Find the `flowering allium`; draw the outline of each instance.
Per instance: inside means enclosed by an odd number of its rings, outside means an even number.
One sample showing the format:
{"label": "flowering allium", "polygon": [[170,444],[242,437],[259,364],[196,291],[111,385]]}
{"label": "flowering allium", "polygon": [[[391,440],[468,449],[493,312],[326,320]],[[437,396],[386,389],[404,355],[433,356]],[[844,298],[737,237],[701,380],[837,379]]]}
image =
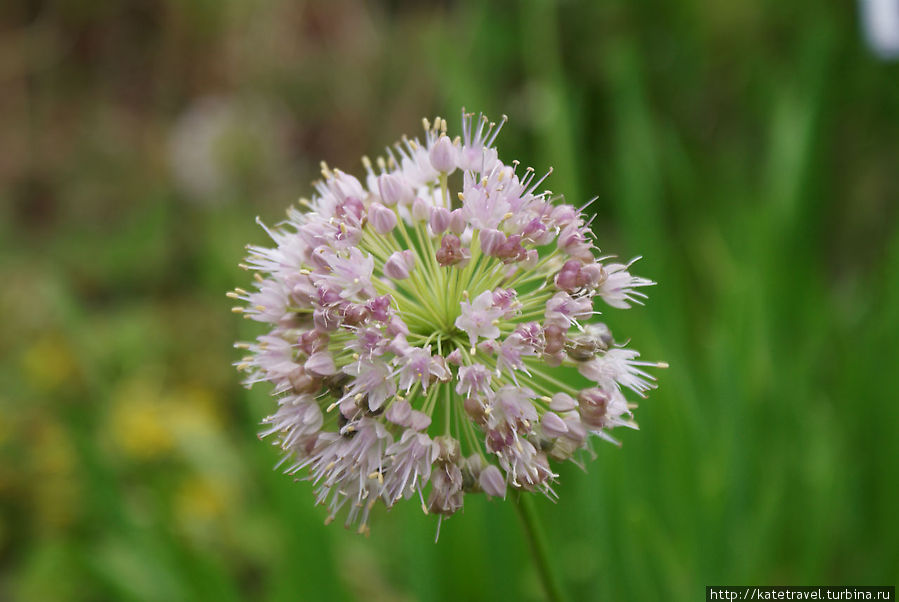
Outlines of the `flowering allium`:
{"label": "flowering allium", "polygon": [[640,291],[653,282],[630,274],[630,266],[598,257],[583,212],[538,188],[545,179],[500,161],[494,142],[502,126],[463,113],[463,136],[449,139],[445,120],[425,121],[425,141],[403,139],[373,165],[364,158],[365,181],[324,165],[313,197],[288,210],[286,222],[266,230],[276,244],[273,248],[250,246],[246,268],[257,271],[253,292],[238,289],[229,295],[247,304],[234,310],[270,326],[269,332],[240,347],[250,352],[237,366],[248,374],[245,383],[272,382],[279,408],[264,421],[284,453],[288,474],[302,474],[316,485],[317,501],[329,507],[329,521],[345,507],[347,525],[358,523],[364,532],[371,509],[379,501],[390,507],[402,498],[418,498],[424,512],[448,516],[460,509],[468,492],[504,498],[509,488],[554,494],[555,473],[549,461],[564,461],[589,445],[590,434],[612,441],[609,431],[618,426],[635,427],[625,389],[641,397],[656,385],[644,368],[663,364],[639,361],[639,353],[615,343],[608,326],[594,321],[596,301],[626,309],[646,296]]}

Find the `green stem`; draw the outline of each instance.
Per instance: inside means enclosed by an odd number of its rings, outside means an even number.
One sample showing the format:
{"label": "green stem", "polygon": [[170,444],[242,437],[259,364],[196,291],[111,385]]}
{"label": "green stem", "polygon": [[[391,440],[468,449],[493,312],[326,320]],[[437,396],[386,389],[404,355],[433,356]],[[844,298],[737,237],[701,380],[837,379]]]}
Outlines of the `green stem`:
{"label": "green stem", "polygon": [[548,602],[560,602],[564,600],[559,583],[551,568],[549,561],[546,540],[541,527],[529,493],[515,492],[512,497],[523,525],[523,529],[543,586]]}

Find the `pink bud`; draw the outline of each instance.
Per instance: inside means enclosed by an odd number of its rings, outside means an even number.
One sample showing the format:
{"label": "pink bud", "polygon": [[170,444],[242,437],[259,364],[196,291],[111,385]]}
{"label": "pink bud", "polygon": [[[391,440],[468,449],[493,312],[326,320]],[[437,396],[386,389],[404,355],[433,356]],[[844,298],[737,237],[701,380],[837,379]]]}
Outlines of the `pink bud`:
{"label": "pink bud", "polygon": [[588,436],[587,430],[583,423],[576,417],[565,420],[568,431],[566,438],[571,439],[577,442],[583,442]]}
{"label": "pink bud", "polygon": [[452,211],[449,225],[449,229],[456,234],[461,234],[464,232],[466,224],[466,220],[461,208]]}
{"label": "pink bud", "polygon": [[501,472],[496,466],[491,464],[484,468],[479,477],[479,483],[483,491],[490,496],[504,498],[506,493],[506,484]]}
{"label": "pink bud", "polygon": [[451,218],[451,214],[449,210],[443,207],[432,208],[429,221],[431,228],[435,234],[440,234],[447,230],[449,226]]}
{"label": "pink bud", "polygon": [[581,286],[581,262],[577,260],[573,259],[567,261],[555,278],[555,283],[558,288],[564,291],[571,292],[577,289]]}
{"label": "pink bud", "polygon": [[441,135],[431,148],[429,152],[429,157],[431,164],[437,171],[449,174],[455,171],[456,167],[456,150],[451,140],[445,135]]}
{"label": "pink bud", "polygon": [[480,246],[483,253],[489,256],[495,256],[500,248],[506,240],[506,236],[500,231],[493,229],[487,229],[480,232],[479,235]]}
{"label": "pink bud", "polygon": [[420,198],[416,198],[413,202],[411,212],[412,218],[415,222],[419,222],[428,220],[430,212],[430,207],[428,203]]}
{"label": "pink bud", "polygon": [[577,407],[577,402],[574,398],[564,393],[560,392],[553,395],[549,408],[556,412],[565,412],[573,410]]}
{"label": "pink bud", "polygon": [[546,412],[543,416],[541,423],[544,432],[550,437],[560,437],[568,433],[568,428],[566,424],[558,415],[553,412]]}
{"label": "pink bud", "polygon": [[384,273],[390,278],[396,280],[402,280],[408,278],[410,273],[414,267],[415,263],[415,254],[410,250],[396,251],[389,257],[384,266]]}
{"label": "pink bud", "polygon": [[413,198],[414,194],[411,188],[400,173],[390,173],[388,174],[382,174],[378,179],[378,187],[381,199],[384,204],[392,206],[398,203],[405,204],[410,202]]}
{"label": "pink bud", "polygon": [[379,203],[375,202],[370,205],[368,218],[375,231],[380,234],[385,235],[391,232],[397,224],[397,218],[395,213],[390,209]]}

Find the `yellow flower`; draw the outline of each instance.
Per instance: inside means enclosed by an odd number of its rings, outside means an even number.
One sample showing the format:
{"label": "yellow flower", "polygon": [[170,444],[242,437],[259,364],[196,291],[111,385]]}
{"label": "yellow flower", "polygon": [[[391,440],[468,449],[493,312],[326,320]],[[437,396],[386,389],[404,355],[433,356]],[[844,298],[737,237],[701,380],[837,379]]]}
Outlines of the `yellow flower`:
{"label": "yellow flower", "polygon": [[169,420],[171,404],[167,403],[158,387],[144,379],[136,379],[123,384],[112,394],[109,433],[111,433],[115,447],[129,458],[139,460],[153,460],[169,454],[174,447],[174,439]]}
{"label": "yellow flower", "polygon": [[35,389],[45,392],[53,392],[70,383],[77,373],[77,366],[75,357],[67,341],[58,335],[45,335],[37,340],[23,352],[21,361],[24,379]]}

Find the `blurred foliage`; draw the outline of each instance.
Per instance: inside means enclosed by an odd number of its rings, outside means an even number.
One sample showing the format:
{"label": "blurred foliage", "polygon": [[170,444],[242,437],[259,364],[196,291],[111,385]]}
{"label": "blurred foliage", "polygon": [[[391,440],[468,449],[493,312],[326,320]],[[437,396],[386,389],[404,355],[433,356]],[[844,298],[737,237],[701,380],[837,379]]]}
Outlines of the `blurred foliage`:
{"label": "blurred foliage", "polygon": [[558,504],[538,503],[566,588],[576,600],[696,600],[706,584],[886,584],[899,577],[899,436],[899,388],[891,382],[899,361],[899,65],[879,62],[862,45],[853,3],[788,2],[539,1],[518,3],[204,0],[45,2],[7,1],[0,5],[0,510],[0,598],[14,600],[538,600],[543,596],[509,505],[473,498],[432,543],[436,523],[411,504],[375,515],[370,539],[322,523],[324,512],[312,505],[311,485],[273,472],[276,450],[255,440],[259,421],[272,406],[266,391],[239,388],[231,343],[258,332],[232,315],[223,293],[248,277],[236,268],[246,243],[266,241],[252,216],[274,221],[316,176],[319,159],[350,170],[403,132],[415,135],[422,115],[445,114],[456,126],[460,106],[512,118],[500,141],[501,155],[555,171],[549,185],[575,201],[599,195],[597,229],[604,247],[628,257],[642,252],[641,274],[659,282],[645,308],[607,315],[648,358],[668,359],[672,366],[637,414],[643,431],[624,435],[624,447],[601,446],[587,473],[563,467]]}

